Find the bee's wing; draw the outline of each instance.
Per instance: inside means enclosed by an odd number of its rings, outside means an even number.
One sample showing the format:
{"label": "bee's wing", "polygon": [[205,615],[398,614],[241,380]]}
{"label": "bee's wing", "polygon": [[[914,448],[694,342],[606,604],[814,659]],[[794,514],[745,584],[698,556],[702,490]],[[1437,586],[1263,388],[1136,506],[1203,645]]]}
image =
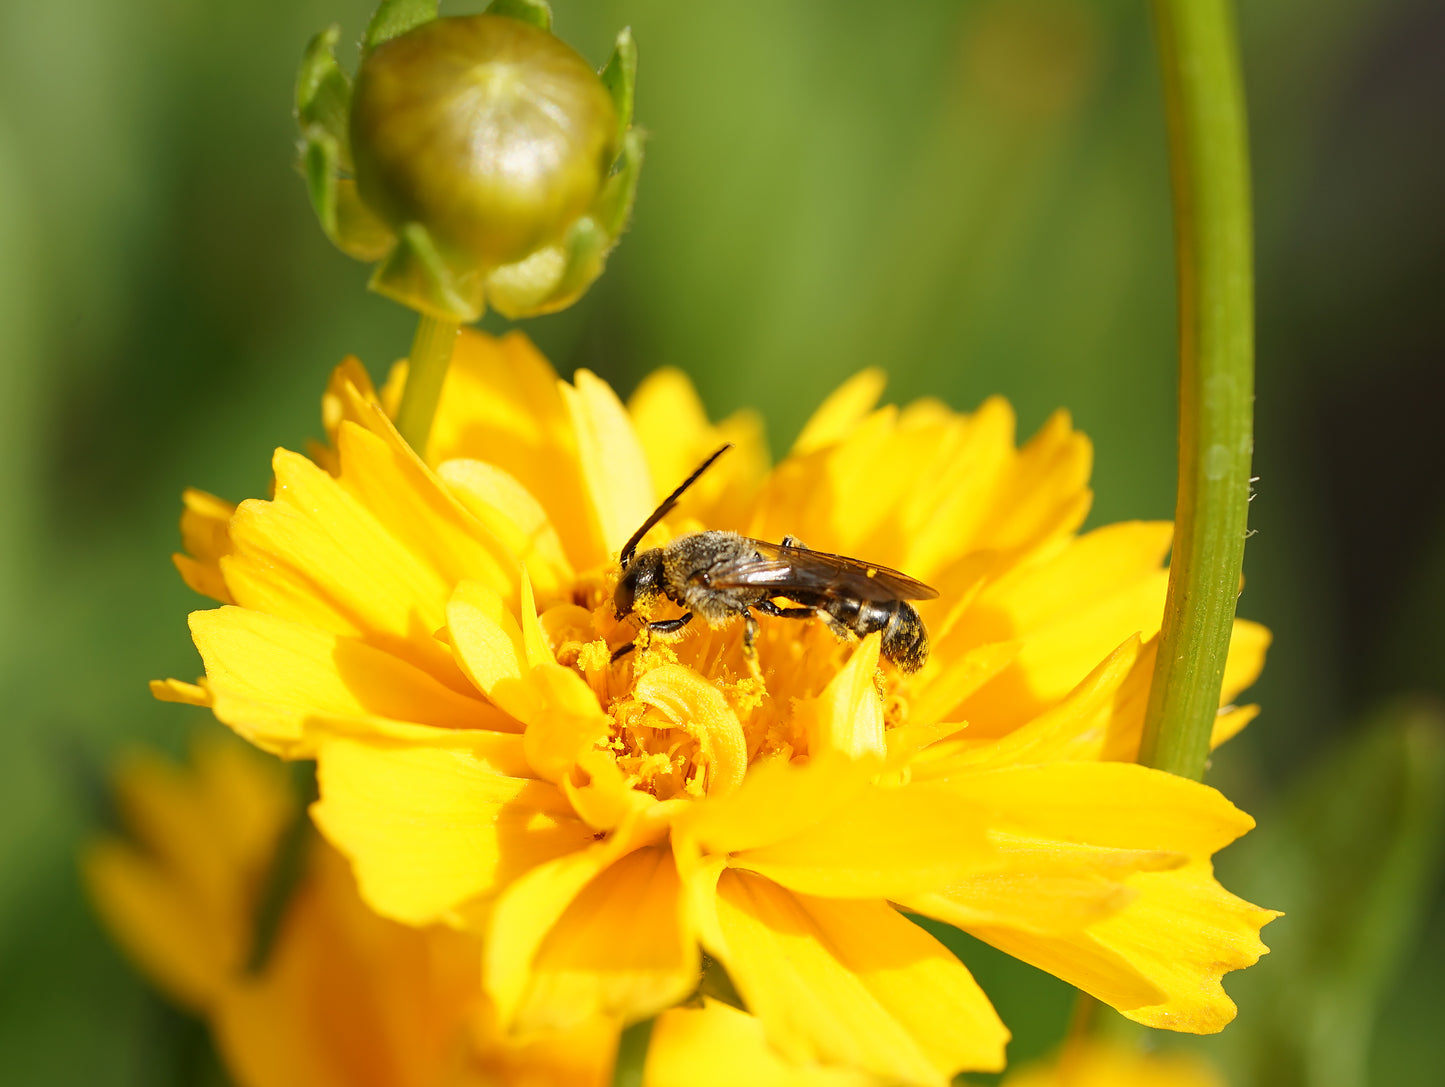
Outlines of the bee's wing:
{"label": "bee's wing", "polygon": [[712,574],[711,583],[714,588],[771,587],[784,596],[789,589],[810,591],[836,596],[878,601],[932,599],[939,595],[936,590],[896,570],[839,555],[748,538],[747,543],[756,550],[760,558],[734,563],[725,570]]}

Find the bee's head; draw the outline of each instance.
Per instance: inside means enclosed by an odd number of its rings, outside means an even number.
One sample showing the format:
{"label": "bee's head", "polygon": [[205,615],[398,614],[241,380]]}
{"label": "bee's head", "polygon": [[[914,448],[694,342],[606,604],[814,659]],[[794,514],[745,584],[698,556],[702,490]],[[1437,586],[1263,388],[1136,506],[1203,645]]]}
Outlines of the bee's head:
{"label": "bee's head", "polygon": [[623,569],[614,593],[614,610],[617,618],[621,619],[632,612],[636,605],[658,595],[662,591],[663,577],[663,555],[661,549],[655,548],[634,555]]}

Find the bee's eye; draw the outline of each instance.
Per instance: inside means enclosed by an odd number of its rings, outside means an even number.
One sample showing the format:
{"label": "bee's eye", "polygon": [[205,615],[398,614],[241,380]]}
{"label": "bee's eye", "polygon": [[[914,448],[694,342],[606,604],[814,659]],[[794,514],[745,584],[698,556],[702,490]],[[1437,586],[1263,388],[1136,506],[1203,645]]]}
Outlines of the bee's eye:
{"label": "bee's eye", "polygon": [[622,619],[634,609],[638,569],[635,561],[623,573],[617,584],[614,594],[614,611],[617,618]]}

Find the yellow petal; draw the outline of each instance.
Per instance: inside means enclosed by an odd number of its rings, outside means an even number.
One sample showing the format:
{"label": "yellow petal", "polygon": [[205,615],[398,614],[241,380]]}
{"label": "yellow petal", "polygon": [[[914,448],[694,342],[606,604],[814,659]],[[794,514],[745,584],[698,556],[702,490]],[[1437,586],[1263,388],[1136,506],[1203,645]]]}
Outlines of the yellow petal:
{"label": "yellow petal", "polygon": [[211,704],[210,695],[202,684],[193,684],[174,679],[150,681],[149,688],[152,695],[159,701],[207,707]]}
{"label": "yellow petal", "polygon": [[602,711],[590,687],[571,669],[552,663],[533,668],[529,677],[540,698],[536,718],[529,723],[523,738],[527,759],[535,774],[548,781],[559,782],[569,775],[583,754],[605,743],[612,726],[611,718]]}
{"label": "yellow petal", "polygon": [[898,1082],[945,1086],[957,1071],[1001,1069],[1008,1033],[968,971],[939,942],[881,902],[816,899],[793,894],[757,876],[729,870],[719,880],[717,910],[724,946],[710,949],[722,961],[743,998],[764,1025],[771,1041],[792,1060],[851,1065]]}
{"label": "yellow petal", "polygon": [[1002,925],[1044,935],[1075,932],[1125,908],[1138,894],[1127,885],[1127,878],[1137,872],[1175,869],[1188,861],[1183,853],[1165,850],[1131,850],[1090,845],[994,830],[988,835],[995,852],[992,870],[954,880],[937,893],[899,897],[897,901],[914,911],[968,929],[983,925]]}
{"label": "yellow petal", "polygon": [[183,493],[183,511],[181,519],[181,530],[184,553],[171,556],[187,585],[196,591],[224,603],[231,603],[232,599],[221,572],[218,560],[232,551],[229,529],[230,520],[235,511],[235,505],[208,493],[188,487]]}
{"label": "yellow petal", "polygon": [[318,742],[317,757],[321,798],[311,810],[320,830],[352,860],[364,898],[379,914],[412,924],[425,924],[448,916],[470,900],[492,894],[525,871],[591,843],[593,831],[573,815],[564,797],[551,784],[511,775],[520,761],[518,738],[489,734],[438,731],[434,744],[398,746],[329,736]]}
{"label": "yellow petal", "polygon": [[1222,686],[1221,699],[1222,703],[1232,702],[1238,694],[1252,685],[1262,671],[1266,652],[1272,642],[1272,636],[1267,627],[1244,619],[1236,619],[1232,627],[1231,638]]}
{"label": "yellow petal", "polygon": [[681,1007],[667,1011],[657,1019],[650,1039],[642,1087],[766,1087],[875,1087],[877,1079],[857,1069],[789,1061],[768,1042],[762,1025],[754,1016],[725,1004],[706,998],[701,1008]]}
{"label": "yellow petal", "polygon": [[1137,896],[1123,910],[1075,934],[1046,936],[1004,926],[970,926],[967,931],[1005,952],[1057,976],[1119,1010],[1126,1017],[1153,1027],[1195,1033],[1216,1033],[1234,1018],[1236,1009],[1219,982],[1224,973],[1251,965],[1267,950],[1258,938],[1260,928],[1279,914],[1244,903],[1218,885],[1206,860],[1176,870],[1139,873],[1128,881]]}
{"label": "yellow petal", "polygon": [[1235,736],[1257,716],[1260,710],[1259,705],[1249,705],[1227,711],[1221,710],[1214,723],[1211,733],[1210,744],[1212,750]]}
{"label": "yellow petal", "polygon": [[789,456],[802,456],[848,437],[858,423],[876,404],[886,383],[886,376],[881,369],[868,368],[851,377],[826,398],[804,426],[793,446]]}
{"label": "yellow petal", "polygon": [[1074,430],[1068,413],[1058,410],[1020,450],[1016,461],[995,492],[991,522],[976,542],[976,546],[999,550],[1031,547],[1048,538],[1073,531],[1084,519],[1093,498],[1087,486],[1092,464],[1092,445],[1084,435]]}
{"label": "yellow petal", "polygon": [[1090,930],[1099,945],[1128,960],[1165,993],[1166,999],[1151,1005],[1120,1009],[1126,1017],[1151,1027],[1196,1033],[1215,1033],[1233,1019],[1236,1009],[1219,982],[1224,973],[1252,965],[1268,950],[1258,937],[1262,927],[1281,914],[1239,900],[1218,884],[1207,861],[1201,860],[1177,871],[1142,873],[1129,882],[1140,894],[1131,906]]}
{"label": "yellow petal", "polygon": [[475,581],[462,581],[453,592],[446,608],[448,636],[458,663],[469,680],[497,706],[524,724],[538,718],[542,697],[540,690],[532,683],[520,626],[501,595],[492,587]]}
{"label": "yellow petal", "polygon": [[[670,815],[680,802],[671,802],[638,813],[600,841],[590,835],[586,844],[522,874],[502,891],[489,915],[484,963],[484,985],[496,1008],[499,1021],[509,1030],[528,997],[534,959],[556,927],[594,879],[634,851],[656,845],[665,836]],[[536,1018],[558,1023],[575,1019],[566,1007],[550,1009],[537,1005],[528,1012]]]}
{"label": "yellow petal", "polygon": [[286,1087],[433,1087],[451,1074],[478,988],[480,951],[474,939],[442,929],[415,929],[379,918],[361,902],[344,861],[320,842],[308,855],[305,876],[289,900],[261,974],[236,977],[213,1014],[212,1028],[227,1068],[239,1083]]}
{"label": "yellow petal", "polygon": [[943,784],[928,783],[897,787],[874,786],[852,799],[842,811],[792,836],[769,845],[733,853],[729,864],[760,873],[793,891],[828,897],[898,899],[951,884],[993,866],[998,859],[986,832],[988,810],[960,799],[956,791]]}
{"label": "yellow petal", "polygon": [[806,700],[794,710],[806,730],[809,754],[820,755],[829,752],[837,752],[854,759],[865,756],[883,757],[886,752],[882,704],[875,680],[878,665],[880,634],[874,633],[865,637],[852,654],[848,662],[829,682],[818,698]]}
{"label": "yellow petal", "polygon": [[236,552],[221,561],[228,584],[239,605],[361,640],[411,662],[460,692],[468,687],[445,645],[428,636],[444,624],[444,608],[453,585],[434,567],[405,548],[377,518],[335,480],[305,458],[279,449],[273,462],[276,478],[275,500],[242,502],[231,524]]}
{"label": "yellow petal", "polygon": [[344,423],[339,431],[340,484],[359,500],[409,552],[437,571],[445,582],[452,583],[471,577],[504,591],[515,591],[518,558],[461,504],[405,443],[376,404],[359,400],[354,406],[367,425]]}
{"label": "yellow petal", "polygon": [[565,1028],[599,1015],[635,1022],[679,1002],[696,988],[700,974],[699,954],[670,850],[664,846],[633,851],[601,872],[579,894],[554,925],[532,960],[530,987],[517,1013],[517,1027],[522,1030]]}
{"label": "yellow petal", "polygon": [[456,343],[429,442],[428,461],[435,464],[461,458],[487,462],[511,476],[542,505],[559,536],[574,569],[589,569],[607,557],[596,533],[581,472],[571,418],[553,369],[523,334],[514,331],[499,339],[464,328]]}
{"label": "yellow petal", "polygon": [[243,962],[242,932],[234,924],[218,928],[161,864],[118,839],[104,839],[88,846],[81,855],[81,870],[87,890],[105,926],[127,953],[166,994],[190,1010],[203,1011],[215,1001],[230,974]]}
{"label": "yellow petal", "polygon": [[629,399],[628,409],[649,465],[655,500],[668,494],[725,441],[735,446],[690,489],[687,500],[687,512],[706,528],[745,531],[755,493],[767,471],[768,459],[761,418],[752,412],[740,412],[715,426],[710,423],[701,401],[686,374],[674,368],[662,368],[645,377]]}
{"label": "yellow petal", "polygon": [[381,717],[447,728],[516,728],[505,717],[479,699],[459,694],[408,662],[351,638],[343,638],[311,626],[234,606],[191,614],[192,637],[206,664],[208,685],[219,717],[261,748],[290,757],[303,757],[313,749],[307,735],[308,719],[316,715]]}
{"label": "yellow petal", "polygon": [[708,853],[725,854],[763,847],[783,841],[819,823],[830,820],[866,790],[882,765],[877,758],[849,759],[836,753],[828,753],[797,764],[779,758],[753,763],[736,792],[706,798],[688,805],[677,821],[675,831]]}
{"label": "yellow petal", "polygon": [[195,743],[190,767],[185,770],[150,752],[129,754],[121,764],[115,784],[117,810],[134,843],[109,836],[85,850],[81,869],[99,914],[128,953],[171,995],[191,1008],[208,1009],[249,953],[255,905],[276,841],[295,814],[295,802],[278,765],[215,733]]}
{"label": "yellow petal", "polygon": [[1207,857],[1254,827],[1254,820],[1209,786],[1136,764],[1097,762],[1061,762],[1000,768],[954,775],[945,783],[962,798],[993,810],[996,827],[1110,848],[1171,851]]}
{"label": "yellow petal", "polygon": [[560,386],[576,433],[579,461],[605,557],[618,554],[625,542],[653,511],[655,504],[645,455],[624,407],[607,384],[585,369],[575,374],[575,386]]}
{"label": "yellow petal", "polygon": [[573,575],[558,533],[541,504],[515,479],[496,466],[477,460],[458,459],[445,462],[437,470],[438,476],[474,517],[489,530],[517,561],[526,565],[547,599],[555,598],[570,587]]}
{"label": "yellow petal", "polygon": [[921,752],[910,766],[915,777],[944,777],[967,770],[1043,762],[1099,758],[1109,743],[1119,704],[1142,651],[1137,638],[1131,638],[1111,654],[1061,702],[1032,721],[1000,739],[975,738],[973,723],[956,738],[945,740]]}
{"label": "yellow petal", "polygon": [[1005,1079],[1005,1087],[1227,1087],[1224,1082],[1205,1061],[1193,1053],[1144,1050],[1100,1039],[1070,1038],[1061,1054],[1048,1062],[1030,1065]]}
{"label": "yellow petal", "polygon": [[1104,656],[1130,636],[1152,637],[1160,627],[1168,577],[1161,564],[1173,534],[1170,524],[1137,522],[1108,526],[1073,540],[1046,559],[1017,567],[985,588],[950,633],[954,641],[980,645],[1014,639],[1022,645],[1013,664],[947,716],[970,721],[975,737],[1003,735],[1056,702],[1084,678]]}

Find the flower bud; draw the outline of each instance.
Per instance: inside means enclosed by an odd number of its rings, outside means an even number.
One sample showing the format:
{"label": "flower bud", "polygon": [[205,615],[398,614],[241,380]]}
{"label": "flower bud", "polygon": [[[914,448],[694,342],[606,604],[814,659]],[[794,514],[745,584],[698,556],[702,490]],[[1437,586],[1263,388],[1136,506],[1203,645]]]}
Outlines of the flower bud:
{"label": "flower bud", "polygon": [[358,188],[368,206],[396,229],[409,222],[424,223],[446,256],[494,267],[520,260],[544,244],[556,242],[595,199],[617,152],[617,119],[613,103],[597,75],[577,53],[554,36],[516,18],[482,15],[434,20],[381,45],[362,60],[352,98],[350,136]]}
{"label": "flower bud", "polygon": [[305,139],[305,167],[319,217],[332,240],[353,256],[380,261],[371,287],[430,315],[460,321],[476,320],[489,304],[511,317],[527,316],[568,306],[595,280],[629,215],[641,154],[641,140],[629,127],[636,57],[628,30],[621,33],[612,60],[600,75],[548,29],[550,17],[544,4],[494,3],[496,14],[428,19],[366,50],[352,91],[330,55],[335,31],[313,43],[298,88],[298,113]]}

